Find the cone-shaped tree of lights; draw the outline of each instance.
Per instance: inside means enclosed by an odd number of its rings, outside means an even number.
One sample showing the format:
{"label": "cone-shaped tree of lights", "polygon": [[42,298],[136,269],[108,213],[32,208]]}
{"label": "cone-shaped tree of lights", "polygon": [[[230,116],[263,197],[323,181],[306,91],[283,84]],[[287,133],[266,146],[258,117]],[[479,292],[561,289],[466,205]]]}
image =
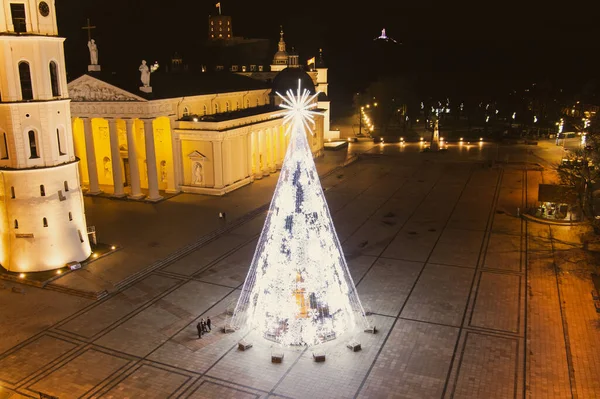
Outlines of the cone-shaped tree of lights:
{"label": "cone-shaped tree of lights", "polygon": [[255,329],[268,339],[287,345],[314,345],[334,338],[355,327],[363,328],[367,326],[365,315],[347,266],[326,202],[306,136],[306,130],[312,133],[314,98],[306,90],[301,94],[299,83],[297,95],[288,90],[287,97],[282,97],[286,122],[291,122],[291,138],[271,204],[253,259],[232,319],[232,327]]}

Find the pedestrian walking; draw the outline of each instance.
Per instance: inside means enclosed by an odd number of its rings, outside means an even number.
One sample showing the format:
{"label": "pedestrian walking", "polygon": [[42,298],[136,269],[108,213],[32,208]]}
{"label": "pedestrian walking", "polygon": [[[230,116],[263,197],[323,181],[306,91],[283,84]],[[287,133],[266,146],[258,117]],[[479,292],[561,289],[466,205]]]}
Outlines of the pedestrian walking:
{"label": "pedestrian walking", "polygon": [[212,332],[211,325],[211,319],[208,317],[207,316],[206,324],[210,332],[211,330]]}
{"label": "pedestrian walking", "polygon": [[198,338],[200,339],[202,338],[202,334],[203,332],[201,323],[200,322],[197,324]]}

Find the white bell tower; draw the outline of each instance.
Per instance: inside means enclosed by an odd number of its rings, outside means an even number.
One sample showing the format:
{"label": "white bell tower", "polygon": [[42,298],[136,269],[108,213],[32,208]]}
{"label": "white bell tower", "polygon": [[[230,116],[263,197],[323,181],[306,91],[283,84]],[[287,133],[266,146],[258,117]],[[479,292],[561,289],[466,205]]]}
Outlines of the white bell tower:
{"label": "white bell tower", "polygon": [[44,271],[59,268],[72,261],[83,261],[91,255],[78,170],[78,160],[75,156],[71,123],[70,100],[68,96],[63,45],[64,38],[58,37],[54,0],[0,0],[0,257],[0,264],[9,271],[22,272]]}

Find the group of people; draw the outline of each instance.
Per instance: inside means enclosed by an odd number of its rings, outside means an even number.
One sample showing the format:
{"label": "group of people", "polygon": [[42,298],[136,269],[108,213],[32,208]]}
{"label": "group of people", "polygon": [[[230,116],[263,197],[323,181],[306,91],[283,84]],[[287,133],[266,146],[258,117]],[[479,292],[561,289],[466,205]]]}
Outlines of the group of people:
{"label": "group of people", "polygon": [[200,339],[204,333],[207,333],[211,331],[211,320],[208,316],[205,322],[204,318],[202,318],[198,323],[197,325],[198,337]]}

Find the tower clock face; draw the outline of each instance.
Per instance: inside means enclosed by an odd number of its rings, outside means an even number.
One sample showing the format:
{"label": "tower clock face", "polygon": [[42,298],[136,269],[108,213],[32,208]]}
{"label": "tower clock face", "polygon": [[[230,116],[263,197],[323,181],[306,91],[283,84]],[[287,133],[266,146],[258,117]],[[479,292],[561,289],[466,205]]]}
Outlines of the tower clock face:
{"label": "tower clock face", "polygon": [[39,11],[42,16],[46,17],[49,15],[50,11],[48,4],[44,1],[43,1],[39,3]]}

